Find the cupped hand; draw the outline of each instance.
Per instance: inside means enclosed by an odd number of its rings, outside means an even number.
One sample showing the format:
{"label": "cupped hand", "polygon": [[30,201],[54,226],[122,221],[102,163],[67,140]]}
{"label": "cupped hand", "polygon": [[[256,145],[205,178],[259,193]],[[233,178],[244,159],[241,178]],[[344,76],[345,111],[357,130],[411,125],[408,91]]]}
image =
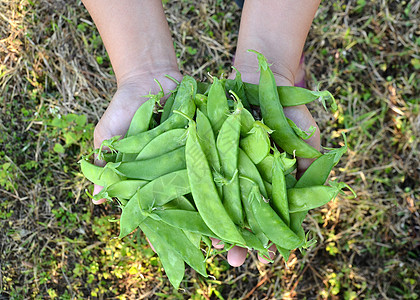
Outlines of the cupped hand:
{"label": "cupped hand", "polygon": [[[138,108],[149,99],[144,95],[155,94],[161,89],[154,79],[158,80],[162,86],[165,96],[176,87],[176,83],[164,75],[169,75],[178,80],[182,80],[182,75],[178,72],[169,69],[167,72],[163,71],[153,74],[148,73],[130,77],[124,80],[119,86],[108,107],[96,126],[94,132],[94,145],[95,149],[99,148],[104,140],[109,139],[115,136],[123,136],[127,131],[133,116]],[[93,195],[98,193],[104,188],[95,184]],[[95,159],[95,165],[104,166],[105,162]],[[96,201],[92,200],[94,204],[100,204],[106,201],[106,199],[100,199]]]}

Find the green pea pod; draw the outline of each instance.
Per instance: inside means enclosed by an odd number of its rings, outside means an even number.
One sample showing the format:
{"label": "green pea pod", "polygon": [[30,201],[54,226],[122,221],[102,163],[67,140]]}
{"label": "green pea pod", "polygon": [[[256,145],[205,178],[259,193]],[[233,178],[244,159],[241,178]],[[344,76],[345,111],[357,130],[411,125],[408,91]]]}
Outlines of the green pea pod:
{"label": "green pea pod", "polygon": [[319,157],[321,153],[298,137],[288,123],[281,105],[278,94],[274,76],[268,65],[266,58],[260,53],[253,51],[253,52],[257,53],[260,71],[259,94],[261,113],[266,125],[273,130],[271,137],[283,150],[298,157],[313,158]]}
{"label": "green pea pod", "polygon": [[158,234],[159,238],[169,245],[176,251],[177,251],[186,263],[203,276],[207,278],[207,276],[204,258],[201,250],[196,248],[187,237],[181,229],[171,226],[163,222],[155,220],[151,218],[144,219],[144,225],[154,229],[157,234]]}
{"label": "green pea pod", "polygon": [[310,126],[309,131],[305,131],[298,127],[291,119],[287,118],[286,118],[288,123],[296,134],[296,135],[305,140],[311,138],[314,134],[316,130],[316,127],[314,126]]}
{"label": "green pea pod", "polygon": [[280,153],[275,151],[274,158],[272,181],[272,199],[271,203],[273,208],[284,222],[288,227],[290,223],[289,211],[288,195],[285,178],[282,165],[280,161]]}
{"label": "green pea pod", "polygon": [[146,212],[151,212],[154,207],[160,207],[172,200],[179,197],[191,192],[190,186],[187,173],[187,170],[183,169],[183,170],[176,171],[162,176],[155,179],[144,186],[139,190],[140,192],[138,199],[138,203],[142,210]]}
{"label": "green pea pod", "polygon": [[260,226],[265,235],[274,243],[279,246],[283,248],[291,250],[301,246],[304,242],[304,236],[303,238],[299,236],[290,229],[276,213],[267,202],[265,202],[259,190],[258,186],[255,182],[250,194],[249,201],[253,211],[255,218]]}
{"label": "green pea pod", "polygon": [[103,157],[105,161],[105,162],[109,163],[107,162],[116,162],[117,153],[111,152],[105,152],[104,154],[103,152]]}
{"label": "green pea pod", "polygon": [[223,204],[228,214],[235,224],[243,227],[243,216],[240,192],[238,172],[238,154],[240,134],[240,122],[242,106],[239,101],[238,108],[231,114],[230,114],[221,127],[216,143],[217,149],[220,159],[222,172],[227,180],[223,186]]}
{"label": "green pea pod", "polygon": [[243,150],[239,148],[238,163],[239,174],[249,178],[253,181],[257,183],[260,190],[264,198],[268,198],[267,192],[262,178],[257,168]]}
{"label": "green pea pod", "polygon": [[203,113],[206,115],[207,115],[207,96],[206,96],[202,94],[196,94],[195,99],[195,104],[198,109]]}
{"label": "green pea pod", "polygon": [[245,152],[253,162],[255,164],[259,163],[269,154],[271,147],[269,135],[272,131],[264,124],[260,121],[255,121],[253,127],[249,132],[247,136],[241,139],[240,146]]}
{"label": "green pea pod", "polygon": [[151,121],[153,113],[153,110],[156,104],[160,97],[156,95],[152,95],[149,99],[138,108],[133,117],[125,137],[136,135],[149,129],[149,125]]}
{"label": "green pea pod", "polygon": [[[184,128],[188,123],[185,118],[177,114],[173,114],[166,120],[162,123],[156,127],[150,130],[114,142],[113,146],[119,151],[125,153],[138,153],[152,140],[156,137],[165,132],[172,129],[180,128]],[[188,98],[181,104],[180,111],[190,117],[193,117],[195,113],[195,105],[193,99],[193,88],[191,85],[191,90]]]}
{"label": "green pea pod", "polygon": [[217,153],[216,143],[214,135],[209,119],[199,109],[197,110],[196,119],[197,132],[199,139],[200,143],[211,168],[213,170],[220,173],[221,169],[220,161],[218,151]]}
{"label": "green pea pod", "polygon": [[249,196],[252,190],[254,184],[253,181],[248,179],[247,177],[242,176],[240,177],[241,197],[243,206],[247,221],[249,227],[261,242],[263,244],[263,248],[268,248],[269,239],[266,237],[257,221],[252,210],[249,200]]}
{"label": "green pea pod", "polygon": [[241,113],[241,137],[244,137],[248,135],[248,134],[252,129],[254,125],[255,120],[251,112],[248,110],[244,108]]}
{"label": "green pea pod", "polygon": [[289,209],[291,213],[302,212],[307,212],[308,210],[316,208],[324,205],[335,198],[338,194],[340,190],[335,187],[326,186],[322,185],[323,186],[314,186],[308,187],[287,189],[287,193],[289,201]]}
{"label": "green pea pod", "polygon": [[220,129],[222,125],[227,117],[229,110],[227,99],[222,83],[214,76],[214,81],[210,88],[207,101],[207,109],[208,117],[212,126],[214,132],[217,133]]}
{"label": "green pea pod", "polygon": [[[304,88],[292,86],[277,86],[277,91],[279,96],[280,102],[283,107],[287,107],[299,105],[304,105],[318,99],[320,100],[325,108],[325,104],[326,100],[331,100],[331,106],[333,110],[337,110],[337,106],[335,100],[331,93],[327,91],[312,91]],[[244,83],[244,87],[246,96],[250,104],[257,106],[259,106],[259,86],[255,84]]]}
{"label": "green pea pod", "polygon": [[199,213],[194,211],[178,210],[154,210],[153,213],[159,216],[162,221],[170,225],[184,230],[201,234],[206,236],[218,238],[216,234],[212,232],[203,220]]}
{"label": "green pea pod", "polygon": [[285,174],[286,185],[287,189],[289,189],[295,187],[296,183],[297,183],[297,179],[292,175],[291,174],[287,174],[286,176]]}
{"label": "green pea pod", "polygon": [[201,249],[201,245],[202,235],[198,233],[188,231],[184,230],[183,231],[184,233],[191,242],[197,249]]}
{"label": "green pea pod", "polygon": [[263,160],[256,165],[260,173],[262,178],[266,181],[270,183],[272,183],[272,172],[274,161],[274,155],[272,154],[268,154]]}
{"label": "green pea pod", "polygon": [[211,84],[207,82],[203,82],[197,81],[197,93],[202,94],[207,96],[210,88],[211,86]]}
{"label": "green pea pod", "polygon": [[245,108],[250,108],[247,98],[245,93],[244,84],[241,77],[241,73],[234,67],[232,67],[236,72],[235,77],[233,80],[227,79],[225,82],[225,88],[227,91],[231,90],[241,99],[242,103]]}
{"label": "green pea pod", "polygon": [[181,147],[159,156],[149,159],[132,161],[128,162],[122,162],[116,169],[127,177],[132,179],[153,180],[163,175],[176,171],[181,170],[186,168],[185,159],[185,147]]}
{"label": "green pea pod", "polygon": [[261,254],[261,255],[269,257],[269,255],[268,248],[266,248],[257,235],[245,229],[238,227],[238,229],[242,235],[247,244],[243,246],[257,251]]}
{"label": "green pea pod", "polygon": [[83,158],[79,161],[82,173],[91,182],[100,186],[109,186],[117,182],[122,180],[122,177],[113,170],[109,168],[105,168],[97,166],[88,162],[87,160]]}
{"label": "green pea pod", "polygon": [[184,196],[180,196],[163,205],[162,207],[164,210],[169,209],[178,209],[192,211],[196,211],[195,207],[194,207],[188,199]]}
{"label": "green pea pod", "polygon": [[196,127],[194,120],[190,120],[188,136],[186,144],[186,161],[188,176],[192,194],[198,211],[206,224],[212,231],[224,240],[233,243],[245,244],[245,242],[227,213],[224,208],[215,185],[213,177],[207,159],[198,139]]}
{"label": "green pea pod", "polygon": [[174,110],[180,110],[182,111],[181,107],[185,102],[194,101],[196,93],[197,93],[197,83],[191,76],[185,75],[187,76],[184,76],[181,82],[178,86],[176,95],[169,116],[172,116]]}
{"label": "green pea pod", "polygon": [[172,111],[172,107],[175,99],[176,94],[176,90],[174,91],[172,91],[171,95],[167,98],[165,103],[163,109],[161,116],[160,123],[162,123],[169,118],[170,115]]}
{"label": "green pea pod", "polygon": [[178,252],[174,250],[172,246],[163,241],[160,236],[153,227],[146,223],[140,224],[140,229],[144,232],[147,237],[158,255],[161,261],[162,265],[169,280],[175,289],[178,289],[181,282],[184,276],[185,268],[184,261],[182,257]]}
{"label": "green pea pod", "polygon": [[97,200],[105,198],[108,199],[113,197],[117,197],[121,199],[130,199],[137,191],[141,187],[148,183],[148,181],[140,180],[124,180],[113,183],[112,185],[104,187],[99,193],[93,196],[93,200]]}
{"label": "green pea pod", "polygon": [[121,239],[129,234],[133,231],[146,219],[147,215],[143,214],[138,203],[138,199],[141,189],[134,194],[128,202],[122,209],[120,220],[120,231],[119,238]]}
{"label": "green pea pod", "polygon": [[144,147],[142,151],[137,155],[136,160],[142,160],[154,158],[179,148],[185,146],[186,138],[186,129],[182,128],[176,128],[178,129],[173,129],[163,133],[152,140]]}

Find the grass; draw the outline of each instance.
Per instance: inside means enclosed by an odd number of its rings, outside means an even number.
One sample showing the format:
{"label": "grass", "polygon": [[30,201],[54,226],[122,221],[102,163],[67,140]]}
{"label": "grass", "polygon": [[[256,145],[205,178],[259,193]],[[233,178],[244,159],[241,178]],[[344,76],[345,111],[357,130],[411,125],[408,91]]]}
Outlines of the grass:
{"label": "grass", "polygon": [[[303,253],[295,251],[286,265],[279,258],[271,265],[261,265],[253,252],[242,267],[231,269],[222,253],[208,260],[208,269],[214,278],[205,279],[189,269],[179,292],[173,291],[155,255],[141,234],[137,233],[122,241],[117,240],[119,209],[113,205],[93,206],[84,191],[91,186],[81,175],[77,163],[81,156],[91,150],[93,129],[115,90],[113,72],[99,35],[88,14],[80,3],[19,1],[5,0],[0,3],[0,199],[0,299],[67,299],[102,298],[123,299],[156,298],[183,299],[418,299],[420,295],[419,234],[419,142],[420,130],[419,107],[419,54],[418,22],[419,3],[415,1],[338,1],[321,3],[305,47],[309,88],[315,89],[318,85],[331,91],[339,101],[338,113],[325,112],[318,103],[309,106],[322,131],[322,146],[339,147],[341,132],[346,132],[350,149],[331,176],[349,183],[357,191],[358,199],[341,198],[311,213],[304,226],[319,242]],[[205,1],[166,1],[165,8],[173,36],[180,68],[185,73],[205,79],[207,72],[218,76],[228,73],[235,49],[240,12],[233,3],[213,0]]]}

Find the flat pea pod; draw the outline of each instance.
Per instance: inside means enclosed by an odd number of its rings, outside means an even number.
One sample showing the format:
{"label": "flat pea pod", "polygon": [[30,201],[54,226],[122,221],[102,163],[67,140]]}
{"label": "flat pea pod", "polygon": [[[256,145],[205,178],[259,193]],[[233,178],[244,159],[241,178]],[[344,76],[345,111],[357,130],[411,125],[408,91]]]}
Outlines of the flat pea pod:
{"label": "flat pea pod", "polygon": [[176,128],[178,129],[173,129],[163,133],[152,140],[143,148],[137,156],[135,160],[141,160],[150,159],[164,154],[179,148],[185,146],[186,136],[186,129],[182,128]]}
{"label": "flat pea pod", "polygon": [[163,205],[162,207],[164,210],[167,209],[178,209],[192,211],[196,211],[195,207],[194,207],[188,199],[184,196],[180,196]]}
{"label": "flat pea pod", "polygon": [[239,174],[251,179],[253,181],[257,183],[260,190],[263,196],[267,199],[268,197],[264,182],[257,168],[253,163],[251,160],[244,151],[240,148],[239,147],[238,164]]}
{"label": "flat pea pod", "polygon": [[127,203],[122,209],[120,220],[120,231],[119,238],[121,239],[129,234],[134,230],[146,219],[147,215],[142,212],[138,203],[138,198],[140,193],[139,189],[130,199]]}
{"label": "flat pea pod", "polygon": [[221,168],[226,181],[223,185],[223,204],[228,214],[235,224],[243,227],[243,219],[244,221],[240,192],[238,169],[238,156],[240,133],[240,121],[242,106],[239,101],[238,108],[231,114],[230,114],[223,124],[217,138],[216,144],[221,163]]}
{"label": "flat pea pod", "polygon": [[180,254],[183,260],[195,270],[203,276],[207,277],[208,276],[206,272],[205,261],[201,250],[196,248],[187,237],[181,229],[171,226],[163,222],[155,220],[151,218],[144,219],[144,226],[148,226],[149,228],[153,228],[158,235],[161,240],[162,240]]}
{"label": "flat pea pod", "polygon": [[150,212],[155,207],[160,207],[172,200],[182,196],[191,192],[187,171],[188,170],[183,169],[183,170],[176,171],[162,176],[155,179],[144,186],[139,190],[138,200],[138,204],[141,209],[146,212]]}
{"label": "flat pea pod", "polygon": [[268,250],[257,236],[253,233],[245,229],[238,227],[238,229],[246,242],[246,245],[241,245],[241,246],[252,249],[258,251],[261,255],[269,257],[269,253]]}
{"label": "flat pea pod", "polygon": [[100,186],[109,186],[117,182],[122,180],[123,178],[112,170],[112,169],[100,167],[92,164],[83,158],[79,161],[82,173],[91,182]]}
{"label": "flat pea pod", "polygon": [[200,109],[200,111],[206,115],[207,115],[207,96],[206,96],[202,94],[196,94],[195,99],[195,104],[198,109]]}
{"label": "flat pea pod", "polygon": [[234,67],[233,68],[236,72],[235,77],[232,81],[231,79],[226,79],[225,84],[225,88],[227,91],[231,90],[241,99],[242,103],[246,108],[250,108],[247,98],[245,93],[244,84],[241,77],[241,73]]}
{"label": "flat pea pod", "polygon": [[279,246],[286,249],[291,250],[301,246],[304,242],[304,238],[300,237],[293,232],[283,221],[271,207],[269,204],[264,201],[261,195],[257,184],[254,184],[249,199],[255,218],[260,226],[265,235],[274,243]]}
{"label": "flat pea pod", "polygon": [[252,129],[248,132],[247,136],[241,139],[240,143],[240,147],[245,151],[248,156],[253,162],[255,164],[259,163],[269,154],[271,147],[269,135],[271,131],[267,126],[260,121],[255,121]]}
{"label": "flat pea pod", "polygon": [[272,199],[271,204],[273,208],[281,218],[288,227],[290,223],[289,208],[288,195],[285,177],[282,166],[280,160],[280,153],[275,152],[274,156],[274,160],[272,174],[273,172],[272,181]]}
{"label": "flat pea pod", "polygon": [[103,152],[104,161],[108,163],[109,162],[116,162],[117,153],[113,152],[105,152],[104,154]]}
{"label": "flat pea pod", "polygon": [[306,211],[319,207],[327,203],[332,200],[338,195],[339,191],[336,187],[333,187],[321,185],[322,186],[314,186],[308,187],[287,189],[287,193],[289,201],[289,209],[291,213]]}
{"label": "flat pea pod", "polygon": [[192,194],[198,211],[206,224],[210,229],[222,239],[229,242],[234,243],[244,244],[245,242],[227,213],[224,208],[215,185],[213,177],[207,160],[198,138],[195,121],[190,120],[188,137],[186,144],[186,161],[188,176]]}
{"label": "flat pea pod", "polygon": [[252,130],[255,120],[251,112],[245,108],[244,108],[241,113],[241,137],[244,137]]}
{"label": "flat pea pod", "polygon": [[166,120],[167,120],[170,115],[172,111],[172,107],[175,99],[176,94],[176,90],[171,93],[171,94],[166,100],[165,105],[164,103],[163,110],[161,116],[160,123],[162,123]]}
{"label": "flat pea pod", "polygon": [[151,213],[158,216],[164,222],[172,226],[188,231],[202,234],[203,235],[211,237],[215,237],[218,238],[216,234],[212,232],[203,220],[199,213],[194,211],[178,210],[155,210]]}
{"label": "flat pea pod", "polygon": [[[277,86],[277,93],[278,91],[280,101],[283,107],[286,107],[300,105],[304,105],[316,100],[320,97],[320,92],[314,92],[304,88],[291,86]],[[260,101],[259,100],[259,86],[256,84],[244,83],[244,87],[246,96],[250,104],[258,106]]]}
{"label": "flat pea pod", "polygon": [[178,252],[174,250],[172,246],[163,241],[157,232],[147,223],[140,224],[140,229],[142,230],[149,240],[159,257],[166,274],[169,280],[175,289],[178,289],[181,282],[184,276],[185,268],[184,261],[182,257]]}
{"label": "flat pea pod", "polygon": [[289,189],[295,187],[296,183],[297,183],[297,179],[292,175],[291,174],[287,174],[286,176],[285,174],[286,185],[287,189]]}
{"label": "flat pea pod", "polygon": [[207,109],[208,117],[211,123],[214,132],[217,133],[220,129],[226,118],[229,112],[229,108],[227,98],[222,84],[218,78],[214,77],[213,80],[214,80],[210,88],[207,101]]}
{"label": "flat pea pod", "polygon": [[132,179],[153,180],[163,175],[176,171],[181,170],[186,168],[185,159],[185,147],[181,147],[171,151],[162,155],[150,159],[140,160],[126,162],[122,162],[116,169],[127,177]]}
{"label": "flat pea pod", "polygon": [[132,136],[148,130],[152,118],[153,112],[156,102],[160,99],[159,96],[153,95],[149,99],[138,108],[134,115],[132,119],[129,127],[126,134],[126,137]]}
{"label": "flat pea pod", "polygon": [[[156,137],[165,132],[172,129],[179,128],[184,128],[187,124],[186,119],[181,116],[177,114],[173,114],[166,120],[162,123],[156,127],[152,129],[145,132],[140,133],[136,135],[125,138],[115,142],[114,145],[115,149],[121,152],[126,153],[138,153],[152,140]],[[191,87],[191,91],[187,100],[181,104],[180,111],[189,116],[189,117],[193,117],[195,113],[195,106],[194,102],[192,98],[193,94],[193,87]]]}
{"label": "flat pea pod", "polygon": [[211,84],[207,82],[205,82],[197,81],[197,93],[205,95],[209,95],[208,94]]}
{"label": "flat pea pod", "polygon": [[108,198],[117,197],[121,199],[130,199],[137,191],[141,187],[148,183],[148,181],[142,180],[123,180],[113,183],[112,185],[104,187],[98,194],[94,195],[93,200],[98,200],[104,198]]}
{"label": "flat pea pod", "polygon": [[[340,148],[334,149],[318,158],[312,163],[300,178],[292,187],[299,188],[321,185],[325,184],[332,169],[339,161],[342,156],[347,150],[347,143],[344,133],[343,136],[345,145]],[[303,212],[291,213],[291,228],[295,230],[303,230],[301,225],[305,217],[306,217],[307,211],[301,211]]]}
{"label": "flat pea pod", "polygon": [[197,83],[191,76],[185,75],[180,83],[177,88],[177,93],[172,106],[169,116],[172,116],[174,110],[181,110],[182,105],[186,102],[188,102],[192,100],[194,103],[195,96],[197,92]]}
{"label": "flat pea pod", "polygon": [[284,150],[290,154],[296,155],[297,157],[314,158],[321,156],[321,153],[298,137],[288,123],[279,99],[279,97],[274,76],[268,65],[266,58],[262,54],[257,53],[260,71],[259,90],[259,94],[261,113],[266,125],[273,130],[271,136],[275,143],[279,145]]}
{"label": "flat pea pod", "polygon": [[213,131],[209,120],[203,112],[198,108],[196,115],[196,123],[197,133],[202,149],[211,168],[212,169],[220,173],[221,169],[220,161],[218,151],[217,153],[216,143]]}
{"label": "flat pea pod", "polygon": [[265,235],[262,230],[255,218],[249,199],[254,183],[249,179],[242,176],[240,177],[241,197],[247,221],[249,227],[252,231],[262,243],[264,248],[268,246],[269,240]]}
{"label": "flat pea pod", "polygon": [[198,233],[192,232],[186,230],[182,230],[187,237],[194,246],[198,249],[200,249],[201,242],[202,238],[202,235]]}

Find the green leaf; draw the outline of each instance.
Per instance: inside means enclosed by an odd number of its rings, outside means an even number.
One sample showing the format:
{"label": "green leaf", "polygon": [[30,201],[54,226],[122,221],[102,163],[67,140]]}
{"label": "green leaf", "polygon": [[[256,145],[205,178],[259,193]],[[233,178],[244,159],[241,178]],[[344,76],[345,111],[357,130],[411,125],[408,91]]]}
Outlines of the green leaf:
{"label": "green leaf", "polygon": [[53,150],[57,153],[64,153],[65,151],[64,147],[60,144],[58,143],[57,142],[54,146]]}

